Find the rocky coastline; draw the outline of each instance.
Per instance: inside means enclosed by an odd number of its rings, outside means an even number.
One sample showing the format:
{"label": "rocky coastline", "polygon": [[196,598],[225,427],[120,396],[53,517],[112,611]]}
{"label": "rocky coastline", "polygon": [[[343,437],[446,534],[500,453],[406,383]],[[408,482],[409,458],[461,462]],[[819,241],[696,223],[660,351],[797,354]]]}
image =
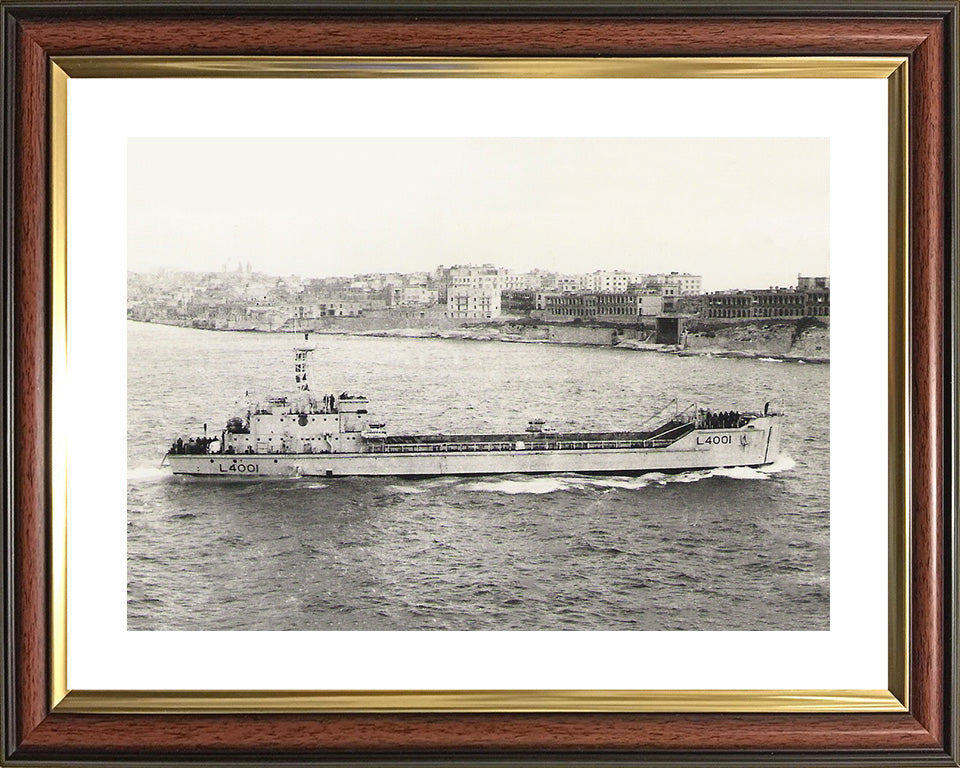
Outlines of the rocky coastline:
{"label": "rocky coastline", "polygon": [[[557,324],[522,322],[490,322],[465,326],[372,328],[348,322],[353,318],[338,318],[339,322],[309,329],[311,333],[398,338],[431,338],[486,342],[557,344],[612,347],[623,350],[674,355],[759,360],[769,362],[813,363],[818,364],[829,363],[829,323],[819,319],[805,318],[770,321],[747,321],[731,324],[700,325],[684,333],[681,344],[659,344],[652,340],[653,332],[642,328],[567,323]],[[197,327],[187,322],[159,322],[158,324]],[[228,330],[264,332],[256,328],[237,328]],[[282,329],[291,332],[299,330],[291,327]]]}

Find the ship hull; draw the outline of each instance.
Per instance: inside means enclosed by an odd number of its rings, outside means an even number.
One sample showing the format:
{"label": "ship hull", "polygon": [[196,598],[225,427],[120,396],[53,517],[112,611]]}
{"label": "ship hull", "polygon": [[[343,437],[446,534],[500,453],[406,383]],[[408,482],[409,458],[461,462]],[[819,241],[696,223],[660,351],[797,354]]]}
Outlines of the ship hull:
{"label": "ship hull", "polygon": [[593,474],[639,474],[649,472],[672,472],[742,466],[762,466],[774,462],[779,457],[781,424],[778,417],[760,417],[744,428],[731,429],[694,430],[672,444],[662,448],[466,451],[407,453],[248,454],[170,455],[166,460],[174,473],[179,475],[257,478],[268,477],[416,476],[570,473]]}

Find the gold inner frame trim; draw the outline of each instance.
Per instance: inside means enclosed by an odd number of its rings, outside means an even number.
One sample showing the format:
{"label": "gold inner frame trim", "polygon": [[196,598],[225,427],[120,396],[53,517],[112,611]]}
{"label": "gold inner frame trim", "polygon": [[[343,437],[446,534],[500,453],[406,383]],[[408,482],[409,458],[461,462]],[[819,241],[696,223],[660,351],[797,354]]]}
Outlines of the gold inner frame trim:
{"label": "gold inner frame trim", "polygon": [[[215,56],[211,57],[80,56],[52,58],[50,74],[50,222],[52,305],[51,467],[52,471],[50,624],[50,707],[58,712],[82,713],[401,712],[777,712],[906,712],[909,704],[909,568],[907,356],[908,224],[907,59],[900,57],[607,58],[275,57]],[[453,77],[464,78],[871,78],[888,80],[889,296],[889,499],[888,690],[523,690],[255,691],[68,690],[67,681],[67,459],[63,398],[67,361],[66,326],[67,84],[70,77],[127,78]]]}
{"label": "gold inner frame trim", "polygon": [[63,56],[52,59],[69,77],[100,78],[207,78],[230,77],[260,78],[295,77],[381,78],[398,77],[455,78],[780,78],[888,78],[906,61],[903,57],[781,57],[543,58],[407,57],[212,56],[206,57],[170,56]]}
{"label": "gold inner frame trim", "polygon": [[908,143],[909,65],[906,61],[888,79],[888,428],[888,501],[890,510],[888,518],[888,684],[892,693],[909,709],[909,663],[910,567],[911,517],[909,499],[911,440],[909,397],[909,378],[906,374],[909,345],[909,228],[909,162]]}
{"label": "gold inner frame trim", "polygon": [[66,259],[67,197],[67,76],[61,68],[52,63],[49,84],[51,110],[50,139],[50,205],[52,337],[51,342],[51,507],[50,511],[51,601],[51,632],[50,651],[52,668],[50,677],[52,702],[56,703],[67,694],[67,593],[67,520],[67,438],[64,420],[68,410],[65,404],[65,380],[67,368],[67,338],[66,315],[67,287]]}
{"label": "gold inner frame trim", "polygon": [[410,712],[667,712],[678,713],[715,712],[719,713],[776,712],[902,712],[906,710],[891,692],[880,690],[545,690],[301,691],[72,691],[56,708],[56,712],[95,713],[193,713],[294,712],[309,713],[342,712],[393,713]]}

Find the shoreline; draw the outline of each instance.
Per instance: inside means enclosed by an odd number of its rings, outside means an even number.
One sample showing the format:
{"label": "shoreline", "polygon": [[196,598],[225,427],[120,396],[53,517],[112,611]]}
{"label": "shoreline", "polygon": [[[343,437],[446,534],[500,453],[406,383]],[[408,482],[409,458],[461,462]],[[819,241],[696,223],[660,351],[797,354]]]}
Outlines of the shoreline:
{"label": "shoreline", "polygon": [[[662,345],[630,339],[625,339],[616,343],[593,343],[581,341],[546,338],[524,338],[519,335],[492,331],[461,329],[395,328],[391,329],[356,331],[341,329],[313,329],[305,332],[327,335],[386,338],[435,339],[486,342],[554,345],[602,348],[662,354],[671,354],[678,357],[699,357],[754,360],[767,362],[803,364],[830,364],[829,357],[793,355],[756,350],[740,350],[704,347],[697,349],[675,345]],[[133,322],[194,330],[236,333],[299,333],[304,331],[287,331],[229,328],[200,328],[186,325],[128,318],[128,322]]]}
{"label": "shoreline", "polygon": [[663,354],[670,354],[680,357],[706,357],[730,359],[749,359],[767,362],[790,362],[804,364],[829,364],[829,358],[824,358],[788,355],[758,351],[711,349],[691,349],[673,345],[660,345],[627,340],[614,344],[593,344],[571,341],[560,341],[548,339],[530,339],[514,338],[498,334],[481,334],[471,331],[459,333],[451,331],[433,331],[426,329],[397,329],[391,330],[358,332],[338,331],[318,331],[335,335],[368,336],[386,338],[429,338],[508,343],[539,344],[570,346],[593,347]]}

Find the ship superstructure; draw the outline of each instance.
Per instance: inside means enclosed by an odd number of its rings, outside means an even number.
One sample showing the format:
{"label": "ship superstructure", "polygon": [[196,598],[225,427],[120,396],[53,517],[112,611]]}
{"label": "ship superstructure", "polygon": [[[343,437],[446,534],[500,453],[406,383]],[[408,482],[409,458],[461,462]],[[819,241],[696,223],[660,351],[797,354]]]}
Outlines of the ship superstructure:
{"label": "ship superstructure", "polygon": [[315,396],[309,385],[309,360],[313,347],[302,345],[294,350],[295,395],[271,398],[251,406],[245,416],[231,417],[218,435],[176,440],[164,460],[175,474],[217,476],[355,476],[378,475],[419,476],[565,472],[628,474],[771,464],[779,456],[782,415],[769,412],[769,406],[756,413],[711,410],[691,406],[681,412],[674,403],[672,413],[635,430],[576,432],[559,432],[549,429],[542,420],[532,420],[524,431],[487,434],[427,434],[389,435],[383,423],[368,420],[368,398],[346,392]]}

